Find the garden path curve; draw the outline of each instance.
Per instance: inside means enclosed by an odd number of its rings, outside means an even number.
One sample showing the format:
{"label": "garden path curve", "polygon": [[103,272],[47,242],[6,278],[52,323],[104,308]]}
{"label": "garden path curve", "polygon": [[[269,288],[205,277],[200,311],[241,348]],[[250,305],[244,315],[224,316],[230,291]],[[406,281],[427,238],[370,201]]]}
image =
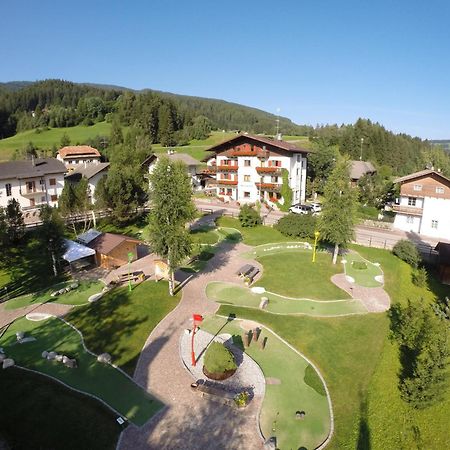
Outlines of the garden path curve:
{"label": "garden path curve", "polygon": [[361,300],[369,312],[375,313],[378,312],[386,312],[390,307],[390,298],[386,291],[381,287],[365,287],[349,282],[344,273],[342,274],[336,274],[331,277],[331,281],[337,286],[345,291],[353,298]]}
{"label": "garden path curve", "polygon": [[133,450],[154,448],[163,449],[233,449],[244,448],[249,450],[264,448],[258,426],[258,416],[262,398],[255,398],[243,412],[206,399],[187,388],[192,381],[192,377],[181,364],[179,353],[179,339],[181,331],[192,326],[191,318],[193,313],[214,313],[219,305],[208,300],[205,293],[205,286],[212,281],[236,281],[236,271],[249,261],[238,256],[251,248],[241,243],[224,242],[220,244],[220,251],[208,263],[202,272],[194,275],[184,286],[182,299],[177,307],[157,325],[147,340],[141,353],[134,376],[135,381],[147,388],[165,403],[166,407],[145,425],[141,429],[131,425],[122,434],[117,448],[121,450]]}

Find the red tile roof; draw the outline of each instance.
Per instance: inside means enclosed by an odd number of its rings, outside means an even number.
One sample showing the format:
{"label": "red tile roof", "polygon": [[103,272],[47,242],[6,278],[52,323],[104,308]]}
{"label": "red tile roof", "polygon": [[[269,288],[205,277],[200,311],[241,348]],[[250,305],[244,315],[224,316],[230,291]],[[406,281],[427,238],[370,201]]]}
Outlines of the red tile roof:
{"label": "red tile roof", "polygon": [[79,146],[68,146],[64,147],[59,150],[59,154],[62,158],[66,158],[66,157],[75,155],[79,156],[82,155],[86,155],[100,157],[101,155],[98,150],[90,146],[86,145],[81,145]]}

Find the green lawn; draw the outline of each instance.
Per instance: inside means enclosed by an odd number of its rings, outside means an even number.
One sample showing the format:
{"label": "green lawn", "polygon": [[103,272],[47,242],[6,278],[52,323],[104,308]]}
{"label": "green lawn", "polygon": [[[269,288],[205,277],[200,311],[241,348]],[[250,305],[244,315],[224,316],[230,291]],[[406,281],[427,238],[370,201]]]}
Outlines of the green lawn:
{"label": "green lawn", "polygon": [[142,240],[148,240],[149,236],[148,231],[148,227],[147,214],[143,213],[145,214],[140,215],[128,223],[122,224],[119,226],[113,223],[107,219],[101,219],[97,221],[97,225],[96,229],[103,232],[107,232],[112,233],[121,234],[132,237]]}
{"label": "green lawn", "polygon": [[59,147],[62,136],[66,133],[69,137],[72,145],[83,144],[89,139],[99,135],[102,136],[109,136],[111,127],[111,123],[100,122],[90,126],[78,125],[78,126],[63,128],[54,128],[38,133],[34,130],[29,130],[19,133],[14,136],[0,140],[0,160],[9,160],[13,155],[15,149],[22,149],[31,141],[37,147],[41,149],[51,149],[53,145]]}
{"label": "green lawn", "polygon": [[292,237],[285,236],[275,229],[271,227],[260,225],[252,228],[246,227],[241,227],[240,221],[237,219],[229,217],[220,217],[216,223],[221,227],[233,228],[240,232],[243,238],[243,242],[248,245],[255,246],[268,243],[283,242],[289,242],[293,240]]}
{"label": "green lawn", "polygon": [[[315,448],[325,440],[328,434],[330,426],[330,419],[327,401],[323,385],[317,374],[307,361],[291,349],[268,330],[263,329],[259,339],[267,339],[265,349],[261,350],[257,344],[253,343],[244,351],[255,360],[261,368],[266,378],[272,378],[279,380],[279,384],[266,384],[266,390],[260,417],[260,426],[266,439],[272,436],[274,425],[276,430],[277,446],[282,449],[296,449],[303,446],[309,449]],[[231,334],[240,337],[242,332],[236,320],[228,323],[226,319],[215,316],[206,318],[201,328],[214,334],[218,332]],[[295,416],[296,411],[302,411],[306,413],[304,420],[297,420]]]}
{"label": "green lawn", "polygon": [[2,404],[8,406],[0,408],[0,434],[7,442],[9,448],[18,450],[41,449],[57,449],[62,447],[66,450],[93,449],[104,450],[114,450],[120,432],[122,428],[115,420],[118,415],[96,400],[68,389],[44,376],[28,372],[15,368],[0,371],[0,380]]}
{"label": "green lawn", "polygon": [[382,282],[376,280],[375,277],[382,277],[383,273],[380,267],[362,257],[357,253],[352,251],[346,254],[344,258],[346,260],[346,264],[344,264],[346,275],[350,276],[354,279],[356,284],[366,287],[377,287],[382,286]]}
{"label": "green lawn", "polygon": [[78,288],[60,296],[52,297],[51,293],[73,283],[73,281],[62,282],[52,286],[44,291],[40,291],[34,294],[30,294],[18,297],[10,300],[5,303],[5,310],[11,310],[32,305],[36,305],[50,301],[56,303],[71,305],[80,305],[88,303],[88,298],[92,295],[101,292],[105,285],[99,281],[86,281],[80,282]]}
{"label": "green lawn", "polygon": [[[122,373],[110,365],[97,362],[96,357],[86,352],[83,347],[79,334],[60,319],[52,318],[38,322],[33,322],[22,317],[14,322],[0,339],[0,345],[4,348],[5,354],[13,358],[17,365],[38,371],[56,378],[70,386],[83,392],[89,393],[101,399],[133,423],[140,426],[147,422],[161,407],[161,403],[152,397],[143,389],[132,381]],[[56,361],[49,361],[42,358],[41,353],[45,350],[50,350],[76,358],[78,367],[74,369],[66,368],[63,364]],[[36,341],[22,344],[17,344],[15,333],[21,331],[36,338]]]}
{"label": "green lawn", "polygon": [[305,299],[290,299],[271,293],[255,294],[249,288],[229,283],[219,282],[212,282],[207,285],[206,292],[208,298],[222,304],[232,305],[258,309],[262,297],[267,297],[269,301],[266,311],[277,314],[303,314],[313,316],[328,317],[351,314],[362,314],[367,313],[367,310],[361,302],[353,299],[334,301],[316,301]]}
{"label": "green lawn", "polygon": [[219,233],[215,229],[207,228],[199,228],[191,231],[190,233],[193,244],[202,244],[211,245],[215,244],[219,241],[220,237]]}
{"label": "green lawn", "polygon": [[125,287],[112,290],[95,303],[78,307],[65,316],[65,319],[78,328],[83,334],[87,347],[95,353],[109,352],[113,357],[114,363],[131,375],[133,374],[139,355],[148,336],[152,330],[179,302],[181,294],[171,297],[168,293],[168,283],[163,281],[157,282],[150,280],[135,286],[131,293]]}
{"label": "green lawn", "polygon": [[289,297],[314,299],[319,300],[333,300],[351,298],[346,292],[340,289],[329,280],[335,274],[344,272],[341,264],[332,265],[331,256],[327,253],[317,253],[315,263],[311,263],[312,252],[305,250],[298,250],[294,252],[281,252],[256,258],[264,266],[263,275],[254,285],[264,287],[267,291]]}

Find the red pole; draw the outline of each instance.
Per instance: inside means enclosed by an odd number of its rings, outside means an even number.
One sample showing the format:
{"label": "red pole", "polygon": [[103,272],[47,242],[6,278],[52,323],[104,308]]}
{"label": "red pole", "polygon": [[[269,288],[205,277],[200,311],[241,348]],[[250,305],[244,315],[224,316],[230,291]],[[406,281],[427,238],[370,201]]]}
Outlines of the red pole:
{"label": "red pole", "polygon": [[196,329],[196,325],[194,321],[194,324],[192,332],[191,347],[191,352],[192,366],[196,367],[196,361],[194,349],[194,337]]}

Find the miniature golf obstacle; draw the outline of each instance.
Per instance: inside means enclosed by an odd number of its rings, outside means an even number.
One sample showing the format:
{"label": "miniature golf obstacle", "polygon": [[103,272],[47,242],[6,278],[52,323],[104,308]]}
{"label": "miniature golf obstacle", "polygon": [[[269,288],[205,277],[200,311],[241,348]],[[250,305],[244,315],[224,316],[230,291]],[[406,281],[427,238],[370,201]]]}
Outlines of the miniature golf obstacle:
{"label": "miniature golf obstacle", "polygon": [[19,332],[16,332],[16,337],[19,342],[25,337],[25,333],[21,331],[17,331]]}
{"label": "miniature golf obstacle", "polygon": [[249,332],[244,332],[242,336],[243,336],[243,341],[244,347],[248,347],[250,343],[250,336]]}
{"label": "miniature golf obstacle", "polygon": [[15,363],[13,359],[11,358],[7,358],[3,360],[3,369],[6,369],[15,365]]}
{"label": "miniature golf obstacle", "polygon": [[57,354],[57,353],[53,351],[49,351],[51,352],[48,352],[47,357],[48,360],[54,360],[56,358]]}
{"label": "miniature golf obstacle", "polygon": [[254,341],[257,342],[260,334],[260,329],[257,327],[255,327],[252,331]]}
{"label": "miniature golf obstacle", "polygon": [[259,305],[259,309],[265,309],[267,306],[269,302],[269,299],[266,297],[262,297]]}
{"label": "miniature golf obstacle", "polygon": [[97,361],[101,363],[107,364],[111,363],[111,361],[112,359],[110,354],[108,353],[103,353],[99,355],[98,354]]}
{"label": "miniature golf obstacle", "polygon": [[49,352],[47,351],[43,351],[41,355],[43,357],[41,358],[47,359]]}
{"label": "miniature golf obstacle", "polygon": [[263,337],[265,338],[262,338],[258,341],[260,349],[263,350],[264,350],[265,347],[267,342],[267,337]]}

